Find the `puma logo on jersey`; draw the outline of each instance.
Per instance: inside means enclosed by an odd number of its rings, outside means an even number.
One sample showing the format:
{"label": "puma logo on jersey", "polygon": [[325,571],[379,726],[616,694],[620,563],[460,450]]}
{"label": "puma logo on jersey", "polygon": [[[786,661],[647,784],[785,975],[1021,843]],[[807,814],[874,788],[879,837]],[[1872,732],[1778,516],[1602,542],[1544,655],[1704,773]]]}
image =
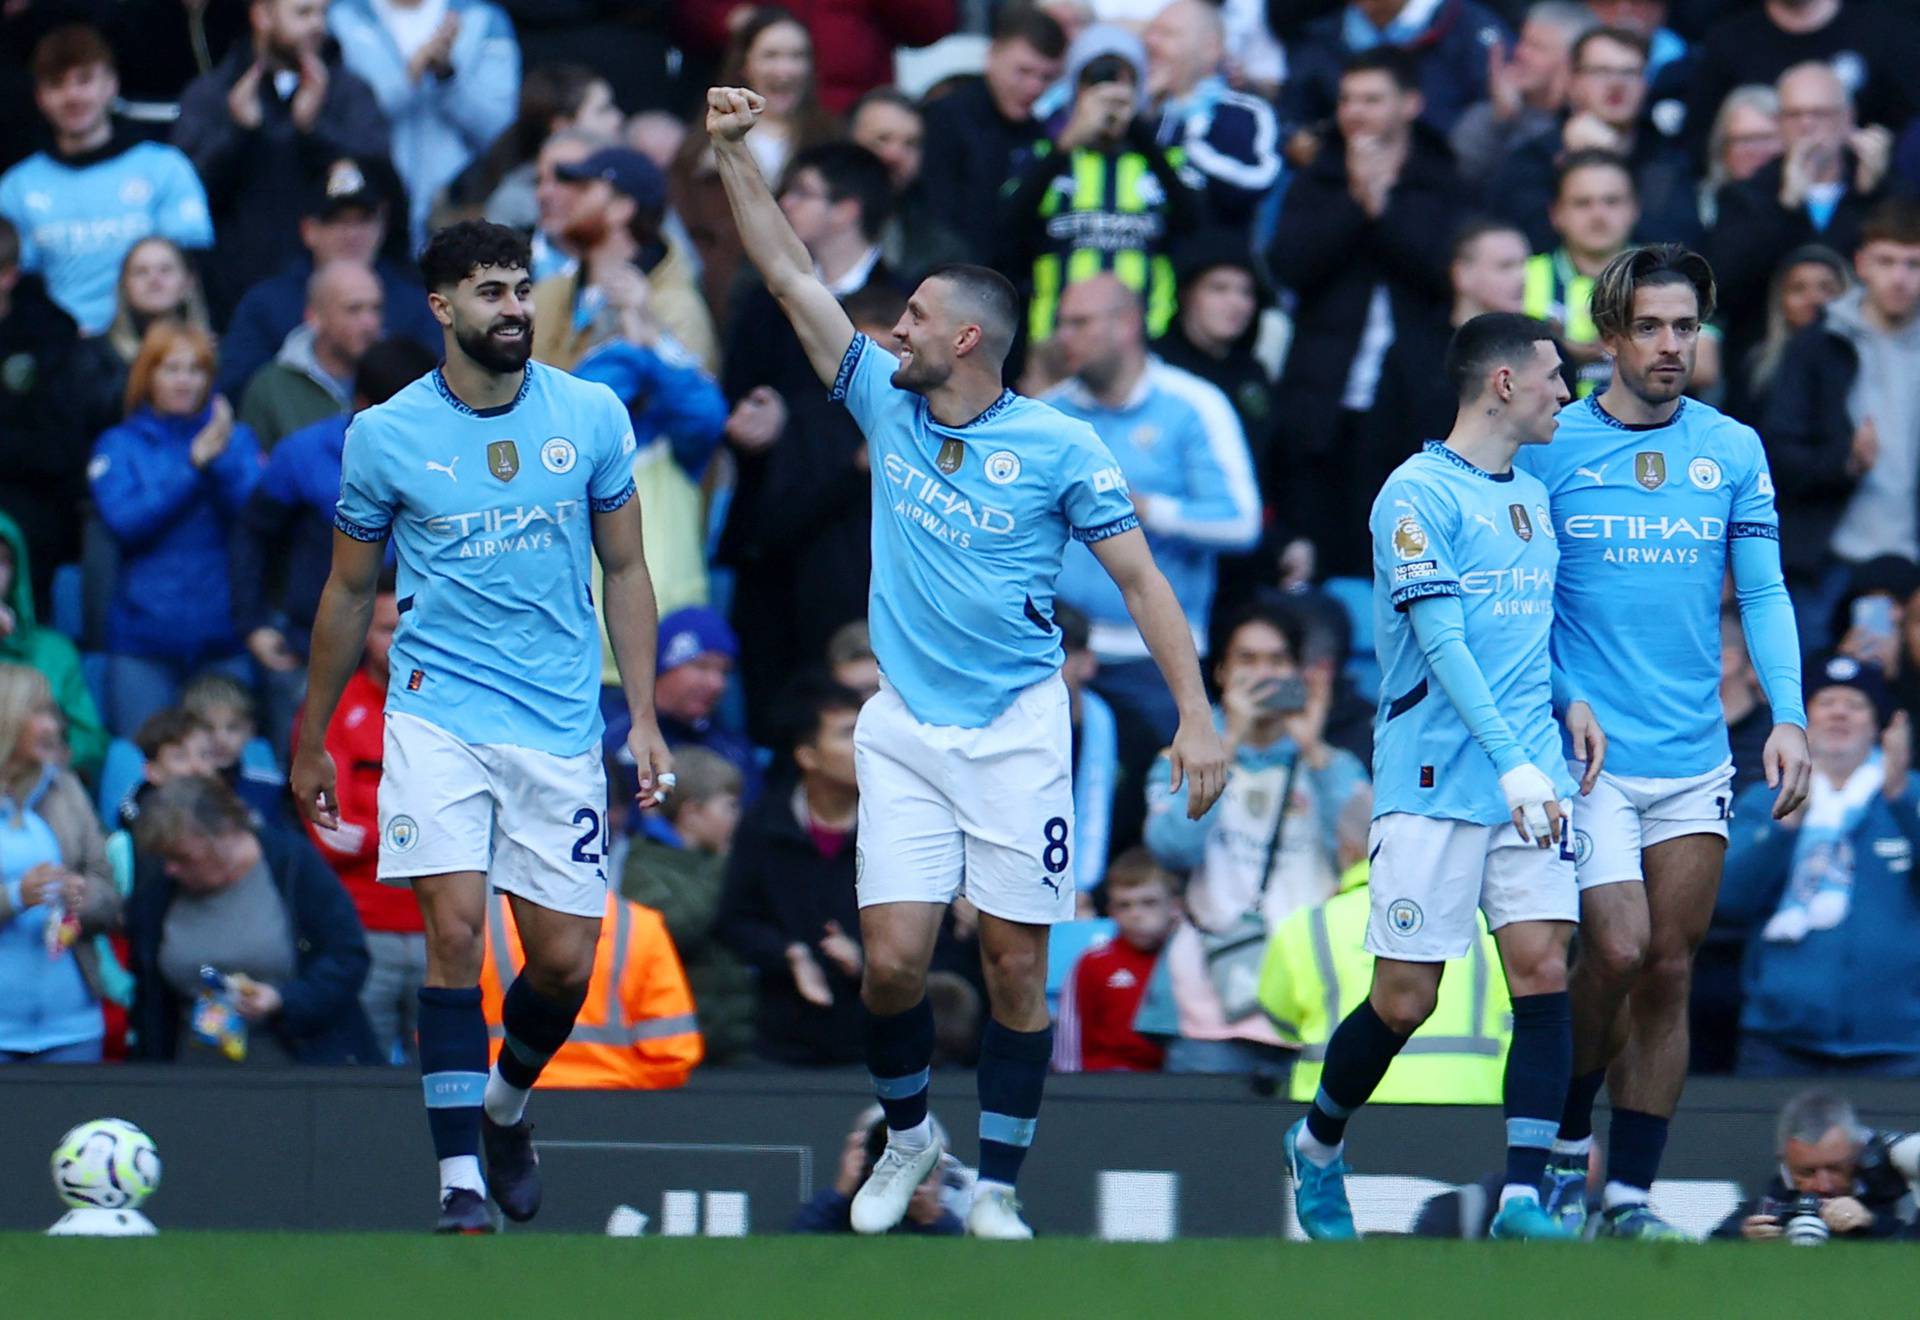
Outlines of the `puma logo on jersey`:
{"label": "puma logo on jersey", "polygon": [[457,485],[457,475],[455,468],[458,462],[459,456],[456,456],[446,464],[442,464],[429,460],[425,464],[426,469],[431,472],[441,472],[448,476]]}
{"label": "puma logo on jersey", "polygon": [[1474,520],[1485,525],[1489,530],[1497,533],[1499,529],[1495,520],[1489,516],[1478,512],[1471,514]]}
{"label": "puma logo on jersey", "polygon": [[1605,482],[1605,470],[1611,464],[1603,464],[1596,468],[1579,467],[1575,469],[1576,476],[1587,476],[1598,486],[1603,486]]}

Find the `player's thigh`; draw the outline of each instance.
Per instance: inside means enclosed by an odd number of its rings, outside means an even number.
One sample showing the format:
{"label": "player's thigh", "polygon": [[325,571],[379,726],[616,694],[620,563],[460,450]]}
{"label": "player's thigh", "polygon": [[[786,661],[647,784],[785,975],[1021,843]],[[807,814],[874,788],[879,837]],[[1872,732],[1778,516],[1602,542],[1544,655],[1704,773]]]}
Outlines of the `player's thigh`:
{"label": "player's thigh", "polygon": [[962,883],[964,857],[961,828],[952,804],[932,773],[942,732],[917,723],[890,687],[866,701],[855,728],[856,775],[859,787],[856,863],[856,895],[861,908],[894,904],[948,904]]}
{"label": "player's thigh", "polygon": [[[1620,780],[1602,771],[1590,794],[1574,799],[1571,818],[1571,848],[1578,887],[1583,894],[1601,887],[1640,882],[1642,841],[1640,815],[1630,794]],[[1569,762],[1569,770],[1577,781],[1585,770],[1583,762]]]}
{"label": "player's thigh", "polygon": [[1646,891],[1650,931],[1650,960],[1690,958],[1708,930],[1717,898],[1727,844],[1725,836],[1703,832],[1677,836],[1648,848],[1645,855]]}
{"label": "player's thigh", "polygon": [[1377,958],[1413,963],[1440,963],[1465,955],[1478,937],[1478,909],[1492,828],[1484,825],[1391,812],[1372,821],[1369,840],[1371,913],[1364,947]]}
{"label": "player's thigh", "polygon": [[[489,877],[494,888],[552,912],[596,921],[605,913],[608,887],[604,869],[606,788],[603,763],[596,748],[566,757],[520,747],[489,745],[478,749],[486,764],[495,805],[493,828],[494,863]],[[521,928],[529,963],[545,965],[535,936],[532,942]]]}
{"label": "player's thigh", "polygon": [[426,932],[426,986],[459,988],[476,984],[484,955],[483,943],[486,931],[487,876],[482,871],[461,871],[409,878]]}
{"label": "player's thigh", "polygon": [[[1502,931],[1515,927],[1540,925],[1565,926],[1560,941],[1562,974],[1564,978],[1564,936],[1570,933],[1580,911],[1573,840],[1566,835],[1560,844],[1543,848],[1521,836],[1510,823],[1494,828],[1489,844],[1479,906],[1497,939]],[[1541,960],[1551,961],[1548,950],[1523,933],[1501,945],[1505,962],[1509,943],[1513,946],[1512,970],[1519,970],[1528,981],[1538,973],[1552,970],[1538,965]],[[1575,808],[1563,799],[1562,813],[1571,813]]]}
{"label": "player's thigh", "polygon": [[983,912],[1013,923],[1042,926],[1073,919],[1076,893],[1072,869],[1074,838],[1070,719],[1064,683],[1056,678],[1029,688],[988,727],[959,742],[949,755],[946,783],[965,836],[965,895]]}
{"label": "player's thigh", "polygon": [[377,874],[382,883],[406,885],[417,877],[487,871],[491,863],[494,800],[487,769],[476,750],[434,724],[403,714],[392,714],[386,720],[383,741],[383,771],[377,798],[380,835]]}
{"label": "player's thigh", "polygon": [[1639,796],[1643,848],[1648,850],[1672,840],[1695,836],[1727,840],[1733,799],[1733,767],[1730,761],[1700,776],[1638,782]]}

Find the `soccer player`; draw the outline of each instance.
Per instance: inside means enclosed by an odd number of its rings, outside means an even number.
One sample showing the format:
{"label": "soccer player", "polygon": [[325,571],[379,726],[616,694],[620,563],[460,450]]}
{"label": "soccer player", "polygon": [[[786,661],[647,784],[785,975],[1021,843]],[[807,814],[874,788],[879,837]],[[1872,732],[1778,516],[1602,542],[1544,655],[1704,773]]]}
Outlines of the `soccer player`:
{"label": "soccer player", "polygon": [[[589,582],[594,553],[604,567],[604,613],[634,725],[628,741],[648,801],[671,787],[670,759],[652,710],[656,607],[644,558],[632,467],[635,443],[626,408],[607,388],[528,361],[534,333],[527,239],[506,227],[468,220],[435,233],[420,258],[432,312],[444,328],[444,365],[354,418],[345,444],[332,569],[315,615],[307,706],[290,774],[295,798],[307,818],[329,829],[337,824],[336,768],[322,740],[366,637],[388,536],[396,541],[400,622],[391,647],[380,814],[379,880],[413,887],[427,934],[427,973],[419,994],[418,1037],[426,1106],[441,1175],[440,1232],[492,1232],[487,1194],[515,1221],[534,1216],[542,1190],[525,1104],[542,1067],[567,1039],[588,987],[607,886],[604,870],[606,789],[600,753],[600,644]],[[504,1047],[492,1071],[479,987],[489,886],[508,893],[526,964],[503,997]],[[477,1158],[483,1137],[488,1161],[484,1181]]]}
{"label": "soccer player", "polygon": [[[1517,451],[1553,440],[1556,413],[1569,398],[1552,327],[1513,313],[1488,313],[1463,323],[1448,346],[1444,369],[1460,403],[1452,432],[1397,467],[1375,500],[1370,518],[1383,690],[1376,726],[1368,949],[1376,957],[1369,997],[1342,1021],[1328,1042],[1320,1086],[1308,1114],[1284,1136],[1299,1223],[1313,1239],[1357,1237],[1345,1189],[1344,1130],[1413,1033],[1433,1012],[1446,961],[1463,956],[1477,940],[1477,907],[1494,934],[1512,998],[1513,1034],[1504,1080],[1507,1150],[1505,1179],[1490,1235],[1514,1240],[1567,1237],[1541,1205],[1539,1185],[1569,1081],[1572,1047],[1565,958],[1578,908],[1573,859],[1566,834],[1572,787],[1554,714],[1549,642],[1558,551],[1541,482],[1513,468]],[[1565,712],[1568,731],[1597,769],[1606,744],[1587,704],[1577,702]]]}
{"label": "soccer player", "polygon": [[980,936],[991,1011],[978,1066],[981,1177],[967,1226],[976,1237],[1030,1238],[1012,1194],[1034,1132],[1052,1044],[1044,987],[1049,924],[1073,917],[1071,734],[1060,631],[1050,617],[1054,588],[1069,536],[1088,544],[1115,580],[1176,699],[1181,719],[1171,750],[1172,781],[1188,780],[1190,815],[1203,815],[1223,787],[1225,767],[1183,612],[1150,555],[1121,470],[1089,427],[1006,389],[1001,375],[1020,311],[1011,285],[993,270],[943,266],[920,283],[891,334],[899,356],[854,329],[776,204],[744,140],[765,103],[752,91],[718,87],[708,92],[708,130],[744,247],[794,326],[814,369],[865,432],[873,477],[873,564],[869,627],[884,686],[862,709],[855,739],[860,795],[856,861],[863,942],[868,1065],[889,1124],[888,1146],[852,1205],[852,1226],[867,1234],[890,1230],[941,1153],[926,1118],[935,1026],[924,983],[945,906],[962,890],[980,911]]}
{"label": "soccer player", "polygon": [[1547,1174],[1547,1206],[1570,1230],[1584,1227],[1593,1103],[1604,1080],[1613,1102],[1600,1234],[1617,1238],[1682,1238],[1646,1206],[1688,1065],[1688,1002],[1692,957],[1713,912],[1726,847],[1733,769],[1719,699],[1719,602],[1729,559],[1749,650],[1776,722],[1763,753],[1767,782],[1780,790],[1772,814],[1784,818],[1805,802],[1810,774],[1794,614],[1782,578],[1773,487],[1760,439],[1751,429],[1686,396],[1700,332],[1715,307],[1714,279],[1705,259],[1677,244],[1630,248],[1610,261],[1594,283],[1591,318],[1614,369],[1608,389],[1565,410],[1552,448],[1523,455],[1520,466],[1545,484],[1563,558],[1557,589],[1553,652],[1557,701],[1587,700],[1611,738],[1607,765],[1581,809],[1574,849],[1581,899],[1581,945],[1572,979],[1575,1048],[1573,1080]]}

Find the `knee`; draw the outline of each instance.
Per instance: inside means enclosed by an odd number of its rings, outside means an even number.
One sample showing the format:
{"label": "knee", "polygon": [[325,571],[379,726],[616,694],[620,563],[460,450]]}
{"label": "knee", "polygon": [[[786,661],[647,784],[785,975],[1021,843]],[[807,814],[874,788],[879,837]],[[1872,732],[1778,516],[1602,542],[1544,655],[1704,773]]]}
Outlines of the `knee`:
{"label": "knee", "polygon": [[1564,946],[1531,952],[1523,957],[1511,957],[1507,960],[1506,973],[1511,995],[1518,996],[1556,993],[1567,989],[1567,960]]}
{"label": "knee", "polygon": [[863,1001],[870,1010],[884,1015],[901,1012],[914,1006],[924,994],[926,969],[915,960],[885,946],[875,946],[866,951],[862,988]]}
{"label": "knee", "polygon": [[1409,1036],[1428,1020],[1436,1007],[1438,986],[1420,984],[1376,987],[1370,997],[1375,1013],[1390,1030],[1401,1036]]}
{"label": "knee", "polygon": [[485,931],[483,922],[472,922],[456,917],[444,917],[436,922],[428,937],[429,964],[444,977],[448,977],[458,984],[472,984],[478,981],[483,961]]}
{"label": "knee", "polygon": [[1580,962],[1583,971],[1610,985],[1624,986],[1639,977],[1648,960],[1648,939],[1645,929],[1583,929],[1580,933]]}
{"label": "knee", "polygon": [[1651,947],[1644,961],[1634,991],[1636,998],[1648,1001],[1684,1000],[1690,983],[1693,955],[1692,947],[1686,943],[1662,944]]}
{"label": "knee", "polygon": [[592,950],[590,946],[584,959],[572,955],[556,960],[548,960],[539,964],[529,961],[521,973],[531,989],[544,998],[556,1003],[576,1005],[585,999],[591,979],[593,964]]}

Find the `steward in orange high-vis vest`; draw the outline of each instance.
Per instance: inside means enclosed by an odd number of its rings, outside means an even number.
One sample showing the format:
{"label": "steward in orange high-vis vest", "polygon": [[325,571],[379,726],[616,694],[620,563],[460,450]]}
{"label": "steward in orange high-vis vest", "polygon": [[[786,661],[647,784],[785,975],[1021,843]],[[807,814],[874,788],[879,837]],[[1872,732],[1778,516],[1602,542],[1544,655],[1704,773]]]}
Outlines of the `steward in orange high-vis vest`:
{"label": "steward in orange high-vis vest", "polygon": [[[535,1085],[542,1089],[663,1089],[681,1086],[705,1053],[684,971],[659,912],[609,893],[587,995],[566,1044],[552,1057]],[[507,900],[497,893],[490,897],[488,933],[480,984],[492,1058],[497,1058],[504,1036],[501,1020],[504,988],[522,968],[524,956]]]}

